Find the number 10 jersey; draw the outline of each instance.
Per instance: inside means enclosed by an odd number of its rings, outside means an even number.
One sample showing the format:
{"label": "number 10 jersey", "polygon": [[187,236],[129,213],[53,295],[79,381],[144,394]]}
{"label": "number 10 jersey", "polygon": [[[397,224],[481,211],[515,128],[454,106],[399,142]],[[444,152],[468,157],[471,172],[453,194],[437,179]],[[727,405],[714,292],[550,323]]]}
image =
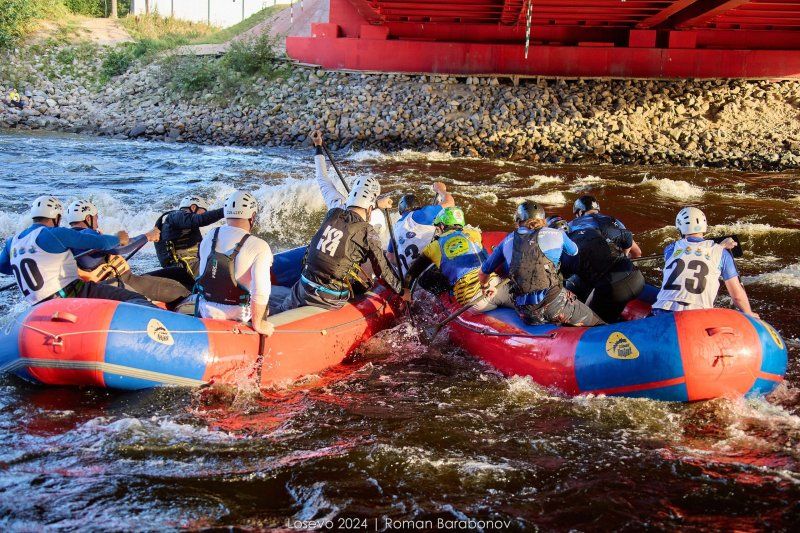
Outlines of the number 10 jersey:
{"label": "number 10 jersey", "polygon": [[72,251],[68,250],[61,253],[52,253],[44,251],[36,242],[38,236],[46,228],[40,227],[22,237],[18,235],[13,238],[10,249],[11,267],[22,294],[29,303],[35,304],[51,296],[79,278],[77,264]]}

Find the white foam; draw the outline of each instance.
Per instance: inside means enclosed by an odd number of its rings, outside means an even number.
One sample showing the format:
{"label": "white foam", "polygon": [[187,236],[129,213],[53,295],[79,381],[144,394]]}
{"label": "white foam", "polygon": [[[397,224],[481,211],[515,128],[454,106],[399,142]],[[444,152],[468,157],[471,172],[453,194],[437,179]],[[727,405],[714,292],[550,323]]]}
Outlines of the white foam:
{"label": "white foam", "polygon": [[579,192],[592,187],[601,184],[606,180],[597,176],[591,175],[581,177],[573,181],[570,185],[570,192]]}
{"label": "white foam", "polygon": [[780,270],[771,272],[764,273],[753,276],[746,276],[742,278],[743,284],[755,284],[768,285],[780,287],[789,287],[800,288],[800,262],[786,267]]}
{"label": "white foam", "polygon": [[476,195],[475,198],[494,205],[498,204],[499,198],[495,193],[491,192],[483,192]]}
{"label": "white foam", "polygon": [[361,150],[352,153],[347,156],[346,159],[351,161],[358,162],[375,161],[380,160],[384,158],[384,154],[379,151],[375,150]]}
{"label": "white foam", "polygon": [[532,195],[527,198],[534,200],[538,203],[553,206],[558,206],[565,205],[567,201],[566,197],[563,192],[559,191],[552,191],[546,194],[536,195]]}
{"label": "white foam", "polygon": [[741,222],[730,224],[724,224],[712,226],[709,230],[709,232],[729,234],[733,234],[757,236],[773,233],[788,234],[800,232],[800,229],[790,228],[775,227],[769,224]]}
{"label": "white foam", "polygon": [[529,178],[533,180],[536,186],[548,185],[555,184],[563,182],[563,178],[559,176],[538,175],[534,175]]}
{"label": "white foam", "polygon": [[641,184],[656,188],[656,193],[662,196],[679,200],[690,201],[702,198],[704,192],[702,188],[685,181],[679,180],[674,180],[667,178],[644,178]]}

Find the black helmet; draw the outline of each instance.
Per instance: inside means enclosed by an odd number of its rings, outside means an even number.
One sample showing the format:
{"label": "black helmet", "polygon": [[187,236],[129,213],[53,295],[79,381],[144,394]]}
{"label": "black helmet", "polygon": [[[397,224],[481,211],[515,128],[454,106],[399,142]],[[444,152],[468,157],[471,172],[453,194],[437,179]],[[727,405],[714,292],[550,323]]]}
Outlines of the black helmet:
{"label": "black helmet", "polygon": [[518,206],[515,215],[515,223],[521,224],[529,220],[541,219],[545,220],[545,212],[543,208],[533,200],[526,200]]}
{"label": "black helmet", "polygon": [[406,213],[417,209],[417,205],[416,198],[414,194],[404,194],[400,199],[398,204],[398,208],[401,215]]}
{"label": "black helmet", "polygon": [[568,223],[561,217],[557,215],[547,217],[546,222],[549,228],[562,230],[568,232],[569,230]]}
{"label": "black helmet", "polygon": [[594,196],[589,195],[585,195],[578,198],[575,202],[573,208],[573,213],[583,213],[587,211],[594,210],[600,210],[600,204]]}

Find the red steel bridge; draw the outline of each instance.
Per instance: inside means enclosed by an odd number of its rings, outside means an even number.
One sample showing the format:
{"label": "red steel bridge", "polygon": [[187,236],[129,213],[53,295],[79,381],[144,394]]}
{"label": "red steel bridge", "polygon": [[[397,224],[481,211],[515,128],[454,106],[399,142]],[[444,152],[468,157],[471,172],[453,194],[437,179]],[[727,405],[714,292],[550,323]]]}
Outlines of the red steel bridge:
{"label": "red steel bridge", "polygon": [[330,0],[329,22],[313,24],[311,37],[287,37],[287,52],[293,59],[329,68],[374,71],[580,77],[661,78],[800,78],[800,1],[772,0]]}

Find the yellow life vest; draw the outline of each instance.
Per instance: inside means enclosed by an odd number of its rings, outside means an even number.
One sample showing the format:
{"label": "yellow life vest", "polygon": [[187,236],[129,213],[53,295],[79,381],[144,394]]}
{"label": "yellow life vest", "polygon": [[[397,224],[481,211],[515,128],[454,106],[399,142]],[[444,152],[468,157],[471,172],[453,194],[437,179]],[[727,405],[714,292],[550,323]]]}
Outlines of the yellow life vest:
{"label": "yellow life vest", "polygon": [[125,273],[131,270],[127,262],[122,256],[116,255],[111,255],[106,257],[106,261],[91,271],[79,269],[79,274],[82,280],[98,283],[102,282],[112,277],[118,278]]}
{"label": "yellow life vest", "polygon": [[21,98],[19,93],[17,91],[13,90],[9,93],[8,97],[9,101],[14,102],[19,102]]}

